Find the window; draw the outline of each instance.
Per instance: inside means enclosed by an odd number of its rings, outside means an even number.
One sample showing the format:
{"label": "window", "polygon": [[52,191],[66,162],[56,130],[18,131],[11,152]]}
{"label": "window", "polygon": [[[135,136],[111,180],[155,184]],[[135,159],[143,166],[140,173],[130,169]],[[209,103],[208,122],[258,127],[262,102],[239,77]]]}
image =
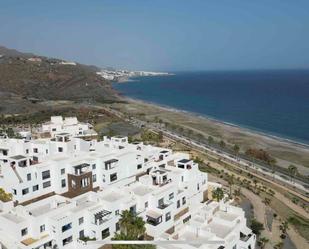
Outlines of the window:
{"label": "window", "polygon": [[67,180],[63,179],[61,181],[61,186],[62,188],[66,187],[66,181]]}
{"label": "window", "polygon": [[52,128],[52,131],[56,131],[56,128]]}
{"label": "window", "polygon": [[199,192],[200,188],[200,185],[198,183],[197,185],[197,189]]}
{"label": "window", "polygon": [[38,153],[38,148],[33,148],[33,153]]}
{"label": "window", "polygon": [[111,182],[117,180],[117,173],[112,174],[110,176],[110,180]]}
{"label": "window", "polygon": [[92,181],[95,182],[96,182],[97,178],[96,180],[96,175],[95,173],[92,177]]}
{"label": "window", "polygon": [[169,200],[173,199],[174,197],[174,193],[170,193],[169,196]]}
{"label": "window", "polygon": [[67,244],[72,242],[72,236],[69,237],[63,240],[63,246]]}
{"label": "window", "polygon": [[169,211],[167,214],[166,212],[165,219],[167,221],[171,219],[171,213]]}
{"label": "window", "polygon": [[40,231],[41,233],[45,231],[45,224],[44,224],[40,226]]}
{"label": "window", "polygon": [[184,196],[182,199],[182,204],[185,205],[186,203],[186,198]]}
{"label": "window", "polygon": [[142,168],[142,164],[138,164],[137,167],[137,169],[141,169]]}
{"label": "window", "polygon": [[119,231],[120,229],[120,225],[118,221],[115,226],[116,231]]}
{"label": "window", "polygon": [[115,215],[119,215],[120,214],[119,210],[116,210],[115,213]]}
{"label": "window", "polygon": [[48,154],[48,149],[46,149],[46,154]]}
{"label": "window", "polygon": [[29,193],[29,189],[27,188],[26,188],[22,190],[22,194],[25,195]]}
{"label": "window", "polygon": [[21,230],[21,235],[24,236],[28,234],[28,230],[29,229],[25,228]]}
{"label": "window", "polygon": [[164,205],[164,198],[162,198],[158,200],[158,206],[160,207]]}
{"label": "window", "polygon": [[42,174],[42,179],[44,180],[50,178],[50,170],[46,170],[48,171],[43,171]]}
{"label": "window", "polygon": [[28,173],[27,176],[27,181],[31,181],[31,173]]}
{"label": "window", "polygon": [[65,168],[62,168],[61,171],[61,175],[65,174]]}
{"label": "window", "polygon": [[92,167],[93,170],[97,169],[96,168],[96,164],[93,164]]}
{"label": "window", "polygon": [[45,182],[43,182],[43,188],[46,188],[51,186],[51,182],[49,181]]}
{"label": "window", "polygon": [[58,147],[58,152],[63,152],[63,148],[62,147]]}
{"label": "window", "polygon": [[37,191],[38,189],[39,191],[39,185],[34,185],[32,189],[33,189],[33,192]]}
{"label": "window", "polygon": [[81,230],[79,233],[79,238],[84,238],[85,237],[84,234],[84,230]]}
{"label": "window", "polygon": [[145,208],[148,208],[148,202],[145,202]]}
{"label": "window", "polygon": [[181,207],[180,206],[180,200],[177,200],[177,208]]}
{"label": "window", "polygon": [[72,223],[69,223],[63,226],[62,227],[62,232],[64,232],[72,228]]}
{"label": "window", "polygon": [[16,195],[17,195],[17,190],[15,189],[13,189],[13,194]]}
{"label": "window", "polygon": [[84,222],[84,217],[80,217],[78,221],[79,225],[83,224]]}
{"label": "window", "polygon": [[183,183],[184,180],[184,176],[181,176],[181,180]]}
{"label": "window", "polygon": [[29,154],[29,149],[26,149],[26,154]]}

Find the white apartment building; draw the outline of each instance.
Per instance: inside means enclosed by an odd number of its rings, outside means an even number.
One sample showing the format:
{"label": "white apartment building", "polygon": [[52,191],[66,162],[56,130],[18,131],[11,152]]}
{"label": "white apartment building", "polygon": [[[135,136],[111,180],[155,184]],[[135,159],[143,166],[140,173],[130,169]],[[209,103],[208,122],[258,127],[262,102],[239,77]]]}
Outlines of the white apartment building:
{"label": "white apartment building", "polygon": [[[211,184],[207,179],[207,174],[200,172],[196,163],[183,153],[173,153],[171,150],[138,143],[128,143],[127,137],[104,137],[103,141],[86,141],[66,133],[61,133],[50,139],[40,139],[27,141],[20,139],[0,139],[0,187],[13,195],[13,202],[0,202],[0,245],[8,249],[86,248],[99,248],[98,241],[110,240],[119,229],[119,220],[122,210],[129,210],[146,220],[146,233],[155,240],[172,241],[187,241],[200,240],[204,242],[199,245],[185,245],[162,246],[162,248],[204,248],[254,249],[255,237],[247,226],[243,210],[227,203],[208,200],[208,189]],[[85,237],[96,239],[85,243],[79,239]]]}
{"label": "white apartment building", "polygon": [[45,133],[49,133],[53,138],[56,134],[63,133],[68,133],[72,135],[72,136],[81,137],[92,137],[97,136],[97,134],[93,129],[92,125],[88,123],[83,123],[78,121],[76,117],[67,117],[63,118],[62,116],[52,116],[49,122],[43,123],[42,126],[42,132]]}

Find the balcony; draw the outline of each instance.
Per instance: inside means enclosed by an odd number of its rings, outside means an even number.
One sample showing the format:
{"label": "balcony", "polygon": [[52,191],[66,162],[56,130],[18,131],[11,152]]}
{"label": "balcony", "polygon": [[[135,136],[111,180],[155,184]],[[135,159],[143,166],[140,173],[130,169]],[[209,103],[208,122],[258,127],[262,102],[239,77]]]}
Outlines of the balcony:
{"label": "balcony", "polygon": [[163,210],[164,209],[168,207],[174,203],[172,202],[168,202],[166,203],[160,203],[158,204],[158,208]]}
{"label": "balcony", "polygon": [[93,224],[97,225],[98,226],[102,225],[103,224],[109,220],[111,219],[110,214],[113,213],[107,210],[102,210],[94,214],[94,220]]}
{"label": "balcony", "polygon": [[74,174],[76,175],[80,175],[84,174],[88,172],[90,172],[90,164],[84,163],[82,164],[80,164],[73,167],[74,169]]}
{"label": "balcony", "polygon": [[116,167],[117,167],[118,164],[116,163],[120,160],[116,159],[112,159],[108,160],[104,162],[105,168],[105,170],[110,170]]}
{"label": "balcony", "polygon": [[156,226],[160,224],[161,222],[162,224],[162,214],[156,212],[151,210],[149,210],[148,212],[147,210],[146,217],[146,222],[151,225],[154,226]]}

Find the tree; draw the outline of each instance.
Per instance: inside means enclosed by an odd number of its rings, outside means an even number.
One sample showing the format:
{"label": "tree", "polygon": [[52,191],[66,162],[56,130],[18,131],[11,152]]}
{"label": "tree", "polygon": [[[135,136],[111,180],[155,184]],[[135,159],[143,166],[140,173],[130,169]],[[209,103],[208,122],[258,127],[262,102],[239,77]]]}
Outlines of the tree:
{"label": "tree", "polygon": [[269,239],[265,237],[261,237],[258,241],[259,242],[257,242],[261,249],[264,249],[266,245],[269,241]]}
{"label": "tree", "polygon": [[0,200],[4,202],[7,202],[12,200],[12,194],[10,193],[6,193],[4,189],[0,188]]}
{"label": "tree", "polygon": [[289,224],[288,221],[281,221],[283,222],[279,225],[279,229],[282,233],[282,234],[286,236],[286,233],[289,228]]}
{"label": "tree", "polygon": [[263,201],[266,206],[269,206],[271,202],[271,199],[266,197],[265,197]]}
{"label": "tree", "polygon": [[288,170],[290,175],[291,182],[294,177],[295,179],[295,177],[298,172],[298,170],[296,166],[291,164],[291,165],[288,166]]}
{"label": "tree", "polygon": [[232,197],[232,187],[234,184],[234,175],[230,175],[232,176],[229,176],[227,180],[229,185],[229,195],[231,199]]}
{"label": "tree", "polygon": [[219,145],[222,149],[223,148],[227,145],[226,144],[222,139],[219,143]]}
{"label": "tree", "polygon": [[241,195],[241,189],[239,186],[239,188],[234,190],[234,195],[236,200],[240,200],[239,199]]}
{"label": "tree", "polygon": [[213,144],[214,140],[215,139],[211,136],[209,136],[208,139],[207,139],[209,144]]}
{"label": "tree", "polygon": [[260,235],[262,230],[264,230],[264,228],[263,224],[259,222],[255,219],[252,219],[251,222],[251,226],[250,226],[253,233],[254,233],[259,236]]}
{"label": "tree", "polygon": [[258,180],[254,178],[253,182],[254,184],[255,192],[256,190],[258,181],[256,181]]}
{"label": "tree", "polygon": [[[122,212],[121,217],[119,220],[120,230],[120,232],[115,234],[113,240],[139,240],[143,239],[146,230],[145,225],[145,221],[140,217],[128,210],[126,210]],[[139,248],[144,249],[152,249],[156,247],[152,245],[113,245],[113,249],[135,249]]]}
{"label": "tree", "polygon": [[222,189],[223,188],[219,188],[219,187],[215,189],[212,191],[212,197],[219,202],[224,198],[224,193]]}
{"label": "tree", "polygon": [[161,131],[159,131],[158,136],[159,141],[162,142],[163,140],[163,132]]}
{"label": "tree", "polygon": [[236,143],[233,147],[233,150],[236,156],[239,152],[240,150],[240,148]]}
{"label": "tree", "polygon": [[284,244],[282,241],[280,242],[278,242],[274,247],[274,249],[282,249]]}

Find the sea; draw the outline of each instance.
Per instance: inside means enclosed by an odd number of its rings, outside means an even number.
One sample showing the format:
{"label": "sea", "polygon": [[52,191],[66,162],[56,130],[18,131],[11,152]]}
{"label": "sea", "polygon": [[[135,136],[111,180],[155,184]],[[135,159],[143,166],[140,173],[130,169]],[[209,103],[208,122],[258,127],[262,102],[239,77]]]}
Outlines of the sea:
{"label": "sea", "polygon": [[309,144],[309,69],[307,70],[280,70],[214,71],[188,72],[177,72],[168,76],[140,77],[131,79],[126,83],[114,83],[113,86],[122,94],[127,97],[152,103],[167,107],[189,112],[217,120],[229,124],[238,126],[269,135],[286,139],[305,144]]}

